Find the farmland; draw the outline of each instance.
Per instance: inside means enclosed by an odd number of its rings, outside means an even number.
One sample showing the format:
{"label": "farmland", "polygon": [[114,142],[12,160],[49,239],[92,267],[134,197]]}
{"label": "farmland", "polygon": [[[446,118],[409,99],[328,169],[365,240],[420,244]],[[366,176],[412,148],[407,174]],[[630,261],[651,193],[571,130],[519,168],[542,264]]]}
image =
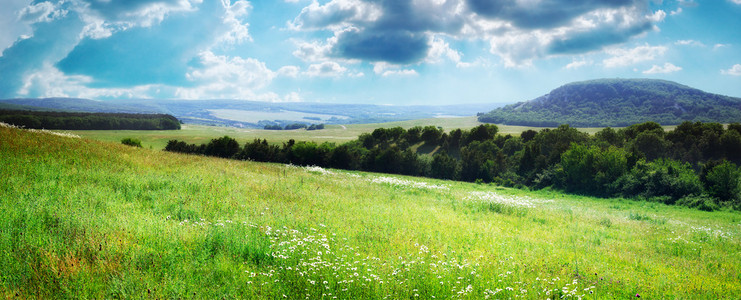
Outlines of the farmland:
{"label": "farmland", "polygon": [[0,295],[5,297],[38,298],[186,298],[464,298],[546,298],[569,297],[600,298],[739,298],[741,292],[741,214],[728,210],[708,212],[656,203],[565,195],[551,190],[529,191],[478,184],[182,155],[147,149],[129,147],[115,143],[2,127],[0,133],[0,192],[4,216],[0,221]]}
{"label": "farmland", "polygon": [[[256,138],[266,139],[272,143],[281,143],[293,139],[298,141],[329,142],[340,144],[356,139],[361,133],[369,133],[378,128],[389,128],[399,126],[406,129],[416,126],[426,126],[430,125],[442,127],[446,131],[460,128],[469,129],[481,124],[475,117],[465,117],[461,118],[442,118],[424,119],[383,123],[336,125],[327,125],[324,130],[311,131],[299,130],[289,130],[283,131],[210,126],[183,124],[181,130],[177,131],[96,130],[86,130],[74,131],[75,135],[102,141],[118,142],[124,138],[130,137],[140,139],[144,147],[151,147],[155,149],[163,149],[169,140],[175,139],[197,144],[206,143],[212,139],[227,135],[241,141],[250,141]],[[518,135],[527,129],[539,130],[543,128],[534,127],[498,125],[500,133]],[[580,130],[593,134],[602,128],[584,128]]]}

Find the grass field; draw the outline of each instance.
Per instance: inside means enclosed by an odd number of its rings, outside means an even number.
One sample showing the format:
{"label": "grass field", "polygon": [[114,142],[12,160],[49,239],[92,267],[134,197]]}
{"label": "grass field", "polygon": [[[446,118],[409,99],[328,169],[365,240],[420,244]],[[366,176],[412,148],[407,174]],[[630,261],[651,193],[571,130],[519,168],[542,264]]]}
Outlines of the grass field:
{"label": "grass field", "polygon": [[[353,140],[363,133],[369,133],[378,128],[387,128],[399,126],[406,129],[416,126],[426,126],[430,125],[442,127],[446,132],[456,129],[468,129],[482,124],[474,117],[464,117],[462,118],[439,118],[383,123],[336,125],[327,125],[324,130],[310,131],[302,130],[292,130],[282,131],[208,126],[184,124],[180,131],[146,131],[124,130],[90,130],[74,131],[74,134],[95,140],[117,142],[126,137],[141,139],[143,147],[158,149],[163,149],[169,140],[176,139],[198,144],[206,143],[212,139],[226,135],[235,138],[241,143],[257,138],[266,139],[270,142],[279,144],[292,139],[299,141],[330,142],[339,144]],[[539,130],[543,128],[519,126],[498,125],[501,134],[518,135],[527,129]],[[583,128],[582,131],[593,134],[602,128]]]}
{"label": "grass field", "polygon": [[112,143],[0,127],[0,261],[0,298],[209,298],[311,299],[406,298],[538,298],[583,297],[588,299],[667,298],[739,299],[741,295],[741,214],[733,211],[704,212],[681,207],[617,199],[599,199],[565,195],[551,191],[530,192],[476,184],[218,159],[134,148]]}

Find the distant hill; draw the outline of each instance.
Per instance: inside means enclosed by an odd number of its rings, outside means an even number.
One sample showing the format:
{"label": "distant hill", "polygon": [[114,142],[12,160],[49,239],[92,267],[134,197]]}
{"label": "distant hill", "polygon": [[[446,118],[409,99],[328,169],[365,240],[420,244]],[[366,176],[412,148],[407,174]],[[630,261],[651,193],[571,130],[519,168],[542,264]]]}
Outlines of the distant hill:
{"label": "distant hill", "polygon": [[161,113],[162,111],[156,107],[145,105],[131,105],[85,99],[73,98],[19,98],[17,99],[10,99],[0,100],[0,108],[9,109],[14,109],[14,107],[19,107],[25,110],[59,111],[68,112],[110,113]]}
{"label": "distant hill", "polygon": [[287,125],[297,123],[313,124],[317,123],[334,124],[351,124],[374,123],[454,116],[472,116],[479,112],[502,106],[504,104],[463,104],[442,106],[426,105],[411,106],[397,105],[345,104],[299,102],[287,103],[278,103],[238,100],[179,100],[145,99],[109,100],[103,101],[68,98],[46,98],[42,99],[12,99],[0,100],[0,109],[67,111],[68,112],[171,114],[184,123],[223,126],[262,128],[266,125]]}
{"label": "distant hill", "polygon": [[567,124],[580,127],[626,126],[647,121],[654,121],[664,125],[679,124],[684,121],[721,122],[722,123],[737,122],[741,120],[741,99],[709,93],[670,81],[646,79],[600,79],[596,80],[571,83],[558,88],[545,95],[529,101],[508,105],[480,115],[479,120],[483,122],[512,125],[535,126],[557,126],[561,124]]}

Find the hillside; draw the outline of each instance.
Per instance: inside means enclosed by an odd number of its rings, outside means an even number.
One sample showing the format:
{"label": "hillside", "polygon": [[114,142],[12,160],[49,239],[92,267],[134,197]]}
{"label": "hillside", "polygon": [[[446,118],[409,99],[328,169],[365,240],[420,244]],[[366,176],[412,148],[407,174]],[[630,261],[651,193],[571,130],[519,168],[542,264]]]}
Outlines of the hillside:
{"label": "hillside", "polygon": [[556,126],[563,124],[579,127],[625,126],[648,121],[653,121],[665,125],[675,125],[685,121],[695,121],[729,123],[741,120],[741,99],[708,93],[673,82],[660,80],[642,79],[602,79],[573,83],[562,86],[545,95],[529,101],[508,105],[479,116],[481,122],[513,125],[536,126]]}
{"label": "hillside", "polygon": [[652,203],[568,196],[548,191],[528,192],[486,185],[218,159],[168,153],[47,133],[0,126],[0,254],[0,297],[9,298],[339,298],[343,299],[416,298],[553,298],[581,296],[585,298],[680,298],[737,299],[741,293],[741,230],[738,212],[723,211],[710,213]]}

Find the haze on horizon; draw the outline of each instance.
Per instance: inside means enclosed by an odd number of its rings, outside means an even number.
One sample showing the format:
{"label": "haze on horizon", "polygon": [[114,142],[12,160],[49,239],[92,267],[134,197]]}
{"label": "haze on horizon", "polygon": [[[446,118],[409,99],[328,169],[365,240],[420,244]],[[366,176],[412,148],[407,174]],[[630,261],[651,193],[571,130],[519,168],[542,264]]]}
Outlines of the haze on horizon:
{"label": "haze on horizon", "polygon": [[335,103],[410,104],[444,104],[514,102],[533,99],[567,82],[599,78],[653,78],[669,80],[714,93],[741,97],[741,0],[698,1],[624,0],[509,0],[272,0],[268,1],[216,0],[71,0],[49,1],[5,0],[0,10],[0,98],[73,97],[96,99],[156,98],[199,99],[238,99],[268,101],[297,101]]}

